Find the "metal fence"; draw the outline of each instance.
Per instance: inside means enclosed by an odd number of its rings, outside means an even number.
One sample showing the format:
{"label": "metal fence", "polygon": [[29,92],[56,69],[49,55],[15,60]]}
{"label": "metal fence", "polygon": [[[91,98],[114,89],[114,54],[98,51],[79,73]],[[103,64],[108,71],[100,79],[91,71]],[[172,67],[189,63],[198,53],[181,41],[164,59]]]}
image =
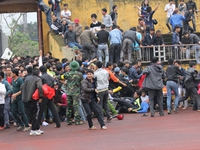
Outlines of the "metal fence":
{"label": "metal fence", "polygon": [[170,58],[172,58],[182,60],[196,60],[200,62],[200,45],[196,44],[183,44],[179,45],[173,45],[155,46],[143,46],[142,48],[138,48],[138,50],[134,50],[133,53],[133,59],[137,59],[139,58],[144,62],[149,62],[153,56],[155,56],[159,57],[159,61],[166,61]]}

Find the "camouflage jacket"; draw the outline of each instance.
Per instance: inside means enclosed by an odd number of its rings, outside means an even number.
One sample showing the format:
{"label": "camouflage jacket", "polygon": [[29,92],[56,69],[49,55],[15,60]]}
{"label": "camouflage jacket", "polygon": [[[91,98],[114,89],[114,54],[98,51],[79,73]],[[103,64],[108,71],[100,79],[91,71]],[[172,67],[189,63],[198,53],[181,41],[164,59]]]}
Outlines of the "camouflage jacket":
{"label": "camouflage jacket", "polygon": [[57,79],[61,80],[65,80],[65,81],[64,85],[67,91],[67,93],[65,94],[70,95],[75,95],[80,93],[81,83],[82,79],[83,81],[83,77],[82,73],[81,73],[77,71],[71,71],[69,72],[59,76],[57,76]]}

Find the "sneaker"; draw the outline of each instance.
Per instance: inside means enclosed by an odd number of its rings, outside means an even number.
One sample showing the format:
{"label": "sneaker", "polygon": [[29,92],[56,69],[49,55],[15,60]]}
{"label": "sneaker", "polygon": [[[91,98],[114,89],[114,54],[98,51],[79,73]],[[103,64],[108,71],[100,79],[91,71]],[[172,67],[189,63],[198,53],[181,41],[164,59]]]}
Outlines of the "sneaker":
{"label": "sneaker", "polygon": [[34,131],[32,129],[29,135],[32,136],[37,136],[42,134],[40,132],[36,132],[39,130],[35,131],[37,130]]}
{"label": "sneaker", "polygon": [[185,110],[189,107],[183,107],[182,110]]}
{"label": "sneaker", "polygon": [[42,124],[42,126],[48,126],[49,124],[47,122],[43,121]]}
{"label": "sneaker", "polygon": [[107,130],[107,128],[108,127],[104,126],[100,129],[105,130]]}
{"label": "sneaker", "polygon": [[21,131],[25,128],[21,126],[20,126],[16,128],[17,131]]}
{"label": "sneaker", "polygon": [[5,128],[0,126],[0,131],[3,130],[5,130],[3,129]]}
{"label": "sneaker", "polygon": [[25,127],[23,130],[23,132],[25,132],[30,131],[30,127]]}
{"label": "sneaker", "polygon": [[93,126],[88,129],[90,130],[94,130],[98,129],[94,126]]}
{"label": "sneaker", "polygon": [[78,122],[76,122],[75,125],[81,125],[85,123],[82,121]]}
{"label": "sneaker", "polygon": [[175,112],[177,112],[178,111],[176,107],[172,110]]}
{"label": "sneaker", "polygon": [[10,128],[9,124],[6,124],[4,128],[5,129],[9,129]]}
{"label": "sneaker", "polygon": [[113,117],[111,117],[107,119],[107,122],[110,122],[111,121]]}
{"label": "sneaker", "polygon": [[43,134],[44,134],[44,131],[43,131],[39,129],[40,130],[37,130],[38,133]]}
{"label": "sneaker", "polygon": [[168,114],[171,114],[171,110],[168,110]]}
{"label": "sneaker", "polygon": [[17,123],[15,122],[12,124],[15,126],[17,126]]}

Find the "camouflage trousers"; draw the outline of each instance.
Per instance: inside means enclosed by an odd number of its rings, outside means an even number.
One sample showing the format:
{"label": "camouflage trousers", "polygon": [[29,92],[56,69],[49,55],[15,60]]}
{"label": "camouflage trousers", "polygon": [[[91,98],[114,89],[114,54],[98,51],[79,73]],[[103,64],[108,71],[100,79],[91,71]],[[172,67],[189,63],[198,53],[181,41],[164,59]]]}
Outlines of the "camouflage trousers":
{"label": "camouflage trousers", "polygon": [[72,114],[72,112],[74,112],[75,124],[79,124],[80,122],[79,107],[79,94],[74,94],[76,95],[69,95],[67,96],[68,98],[67,116],[67,120],[68,124],[72,124],[71,118]]}

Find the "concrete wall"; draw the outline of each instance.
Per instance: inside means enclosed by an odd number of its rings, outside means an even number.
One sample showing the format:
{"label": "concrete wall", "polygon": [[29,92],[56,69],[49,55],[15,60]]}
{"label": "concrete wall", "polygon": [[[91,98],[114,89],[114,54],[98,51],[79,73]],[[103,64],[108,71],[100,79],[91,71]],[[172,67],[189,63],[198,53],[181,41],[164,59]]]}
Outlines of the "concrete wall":
{"label": "concrete wall", "polygon": [[[82,25],[85,26],[90,24],[91,22],[90,16],[92,13],[96,13],[98,17],[99,22],[100,21],[102,20],[101,9],[105,7],[110,12],[109,8],[110,8],[109,4],[109,0],[62,0],[62,4],[67,3],[69,7],[69,9],[72,13],[72,18],[75,19],[75,18],[79,18]],[[113,0],[113,3],[117,5],[118,7],[118,15],[119,13],[118,20],[118,24],[122,29],[126,30],[133,26],[137,26],[138,14],[138,10],[132,7],[136,5],[140,6],[143,0]],[[160,29],[163,33],[167,33],[168,31],[165,25],[166,15],[164,11],[165,6],[168,2],[168,0],[160,0],[161,3],[157,11],[154,15],[154,18],[156,18],[159,24],[155,26],[156,29]],[[152,8],[153,9],[154,9],[159,0],[150,0],[150,4]],[[197,7],[199,6],[200,8],[200,1],[198,0],[193,0],[197,3]],[[200,24],[199,20],[197,21],[197,28]],[[197,30],[200,31],[199,27]]]}
{"label": "concrete wall", "polygon": [[[74,18],[79,18],[80,22],[83,26],[90,25],[91,21],[90,17],[92,13],[96,13],[98,17],[99,22],[100,21],[102,20],[101,9],[105,7],[109,10],[107,11],[110,12],[109,7],[110,9],[109,2],[113,0],[62,0],[61,6],[61,8],[64,3],[68,3],[69,9],[72,13],[72,20],[76,19]],[[122,29],[126,30],[133,26],[136,26],[138,21],[138,10],[133,7],[136,5],[140,6],[140,5],[143,0],[114,0],[113,4],[119,5],[118,6],[118,24]],[[161,3],[157,11],[154,15],[154,19],[155,17],[159,23],[154,28],[159,29],[163,32],[161,33],[166,33],[168,32],[167,28],[165,24],[166,17],[166,13],[164,12],[164,8],[165,6],[168,2],[168,0],[160,0]],[[46,18],[44,14],[43,15],[43,33],[44,45],[45,53],[49,51],[48,41],[47,38],[47,34],[49,30],[49,28],[46,23]],[[159,0],[150,0],[150,4],[153,9],[154,9]],[[200,31],[199,24],[200,26],[200,21],[197,20],[197,31],[199,32]],[[199,6],[200,8],[200,1],[196,0],[197,6]],[[46,4],[48,0],[45,0]]]}

